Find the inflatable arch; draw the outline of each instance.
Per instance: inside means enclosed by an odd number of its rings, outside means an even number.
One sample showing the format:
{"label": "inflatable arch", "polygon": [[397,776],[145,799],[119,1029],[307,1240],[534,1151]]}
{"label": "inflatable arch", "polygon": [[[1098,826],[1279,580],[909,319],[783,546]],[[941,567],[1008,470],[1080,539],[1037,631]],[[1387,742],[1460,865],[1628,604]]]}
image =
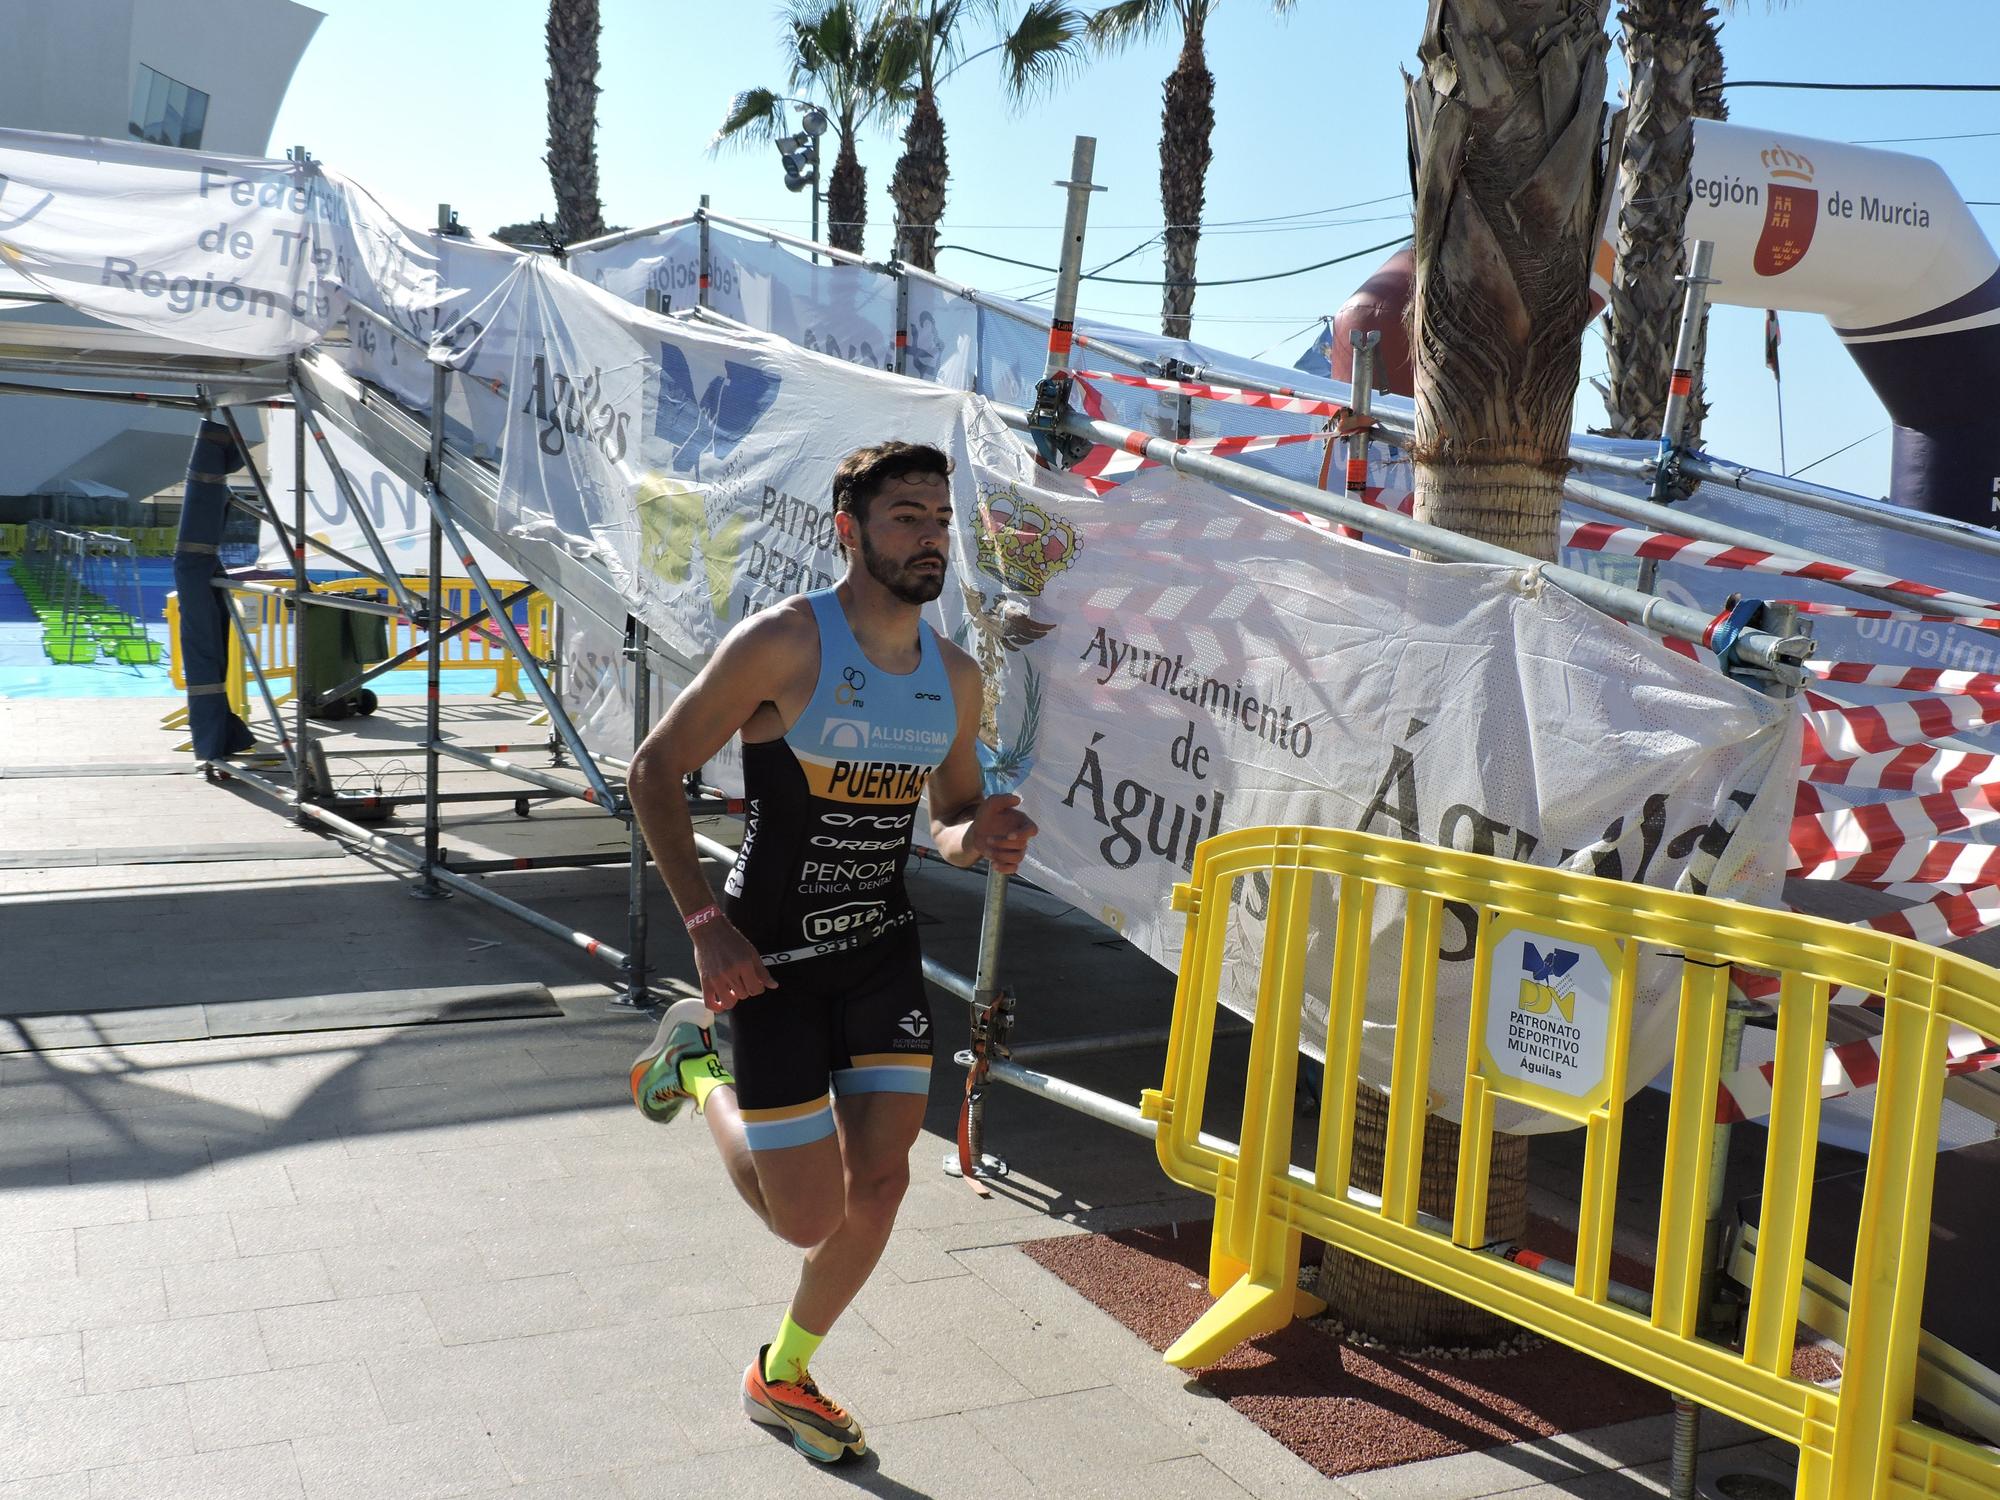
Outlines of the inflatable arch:
{"label": "inflatable arch", "polygon": [[[2000,260],[1957,191],[1936,163],[1920,157],[1720,122],[1696,122],[1687,237],[1715,242],[1713,302],[1820,314],[1830,321],[1895,423],[1890,496],[1900,504],[1982,525],[1993,525],[2000,468]],[[1350,298],[1315,351],[1335,379],[1349,379],[1352,330],[1377,329],[1382,333],[1376,384],[1401,395],[1413,391],[1403,315],[1411,294],[1412,259],[1407,249],[1388,259]],[[1609,240],[1601,243],[1593,277],[1594,307],[1601,301],[1614,260]]]}

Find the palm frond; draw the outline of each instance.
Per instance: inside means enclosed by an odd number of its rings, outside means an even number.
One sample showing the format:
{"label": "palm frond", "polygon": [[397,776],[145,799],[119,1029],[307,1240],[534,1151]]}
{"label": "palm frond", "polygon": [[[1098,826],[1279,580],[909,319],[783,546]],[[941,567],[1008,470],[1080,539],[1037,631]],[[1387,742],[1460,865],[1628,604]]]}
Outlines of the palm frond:
{"label": "palm frond", "polygon": [[1088,22],[1089,39],[1100,51],[1108,54],[1153,37],[1162,32],[1170,19],[1177,19],[1179,14],[1173,0],[1118,0],[1097,11]]}
{"label": "palm frond", "polygon": [[759,87],[739,92],[730,101],[723,121],[709,143],[708,152],[713,155],[727,145],[745,146],[755,143],[763,143],[776,139],[782,119],[783,104],[773,90]]}
{"label": "palm frond", "polygon": [[1018,103],[1039,95],[1078,72],[1084,64],[1083,44],[1092,18],[1086,11],[1058,0],[1031,0],[1017,25],[1001,43],[1006,92]]}

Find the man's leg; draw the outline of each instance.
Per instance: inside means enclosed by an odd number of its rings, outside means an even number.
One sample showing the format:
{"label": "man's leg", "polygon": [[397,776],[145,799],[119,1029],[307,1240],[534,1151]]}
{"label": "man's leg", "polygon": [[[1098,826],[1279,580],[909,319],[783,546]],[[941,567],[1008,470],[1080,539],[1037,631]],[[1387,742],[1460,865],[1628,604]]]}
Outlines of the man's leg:
{"label": "man's leg", "polygon": [[845,1192],[845,1215],[833,1232],[809,1251],[791,1308],[792,1321],[814,1334],[824,1335],[865,1283],[881,1256],[909,1181],[909,1153],[920,1131],[927,1101],[924,1095],[905,1093],[866,1093],[838,1099],[836,1110]]}

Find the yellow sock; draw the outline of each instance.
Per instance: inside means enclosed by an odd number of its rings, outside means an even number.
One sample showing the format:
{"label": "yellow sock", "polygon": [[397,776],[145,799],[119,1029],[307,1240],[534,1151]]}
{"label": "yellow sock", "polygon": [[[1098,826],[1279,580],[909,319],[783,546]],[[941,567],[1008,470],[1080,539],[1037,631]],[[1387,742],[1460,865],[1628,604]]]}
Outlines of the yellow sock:
{"label": "yellow sock", "polygon": [[710,1093],[716,1088],[734,1083],[733,1077],[722,1065],[715,1053],[704,1053],[683,1059],[680,1065],[679,1076],[681,1087],[692,1095],[697,1113],[702,1110]]}
{"label": "yellow sock", "polygon": [[810,1333],[796,1324],[788,1311],[783,1319],[777,1335],[769,1346],[764,1363],[765,1380],[796,1382],[804,1376],[810,1359],[822,1342],[824,1335]]}

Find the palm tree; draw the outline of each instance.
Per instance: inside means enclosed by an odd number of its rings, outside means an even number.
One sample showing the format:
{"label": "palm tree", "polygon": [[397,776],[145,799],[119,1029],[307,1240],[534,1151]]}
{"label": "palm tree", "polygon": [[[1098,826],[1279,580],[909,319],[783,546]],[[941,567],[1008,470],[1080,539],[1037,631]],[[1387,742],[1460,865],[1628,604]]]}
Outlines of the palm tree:
{"label": "palm tree", "polygon": [[[1694,118],[1726,118],[1716,11],[1703,0],[1627,0],[1619,15],[1622,47],[1631,79],[1624,150],[1619,181],[1621,200],[1616,245],[1618,261],[1604,323],[1608,361],[1607,383],[1601,387],[1609,418],[1605,432],[1626,437],[1657,439],[1662,427],[1682,293],[1675,279],[1683,265]],[[1691,400],[1686,443],[1698,447],[1706,405],[1698,382]]]}
{"label": "palm tree", "polygon": [[[1603,159],[1609,0],[1432,0],[1419,51],[1420,72],[1406,84],[1415,211],[1415,283],[1411,314],[1416,413],[1414,514],[1418,519],[1542,558],[1553,558],[1594,255],[1610,176]],[[1495,1339],[1511,1330],[1501,1321],[1355,1256],[1328,1253],[1319,1285],[1334,1317],[1372,1334],[1401,1343],[1454,1345]],[[1501,1134],[1495,1138],[1486,1237],[1517,1238],[1526,1224],[1526,1140]],[[1424,1135],[1419,1208],[1450,1217],[1459,1144],[1457,1127],[1432,1117]],[[1387,1101],[1364,1089],[1357,1112],[1354,1182],[1365,1188],[1371,1157],[1378,1180]]]}
{"label": "palm tree", "polygon": [[[941,222],[949,176],[944,123],[936,105],[935,87],[967,60],[959,57],[958,39],[972,0],[889,0],[897,31],[884,67],[894,92],[911,96],[910,114],[890,188],[898,219],[898,258],[922,269],[934,269],[938,226]],[[1018,103],[1056,80],[1078,57],[1077,47],[1089,19],[1084,12],[1057,0],[1031,0],[1015,27],[974,57],[1002,51],[1005,93]],[[994,0],[981,4],[1004,29],[1004,9]]]}
{"label": "palm tree", "polygon": [[[899,103],[895,88],[886,79],[885,60],[895,27],[884,0],[788,0],[782,16],[789,61],[789,87],[823,108],[833,127],[838,149],[827,189],[828,240],[836,248],[858,255],[862,250],[866,219],[866,177],[855,147],[860,132],[874,115]],[[776,140],[783,125],[787,97],[773,89],[758,87],[735,94],[709,149]]]}
{"label": "palm tree", "polygon": [[550,174],[557,211],[557,236],[565,246],[604,234],[594,141],[598,87],[600,21],[598,0],[550,0],[546,30],[548,64],[548,153],[544,160]]}
{"label": "palm tree", "polygon": [[[1090,35],[1106,52],[1166,32],[1177,22],[1183,43],[1176,66],[1165,82],[1161,143],[1161,192],[1165,226],[1165,282],[1162,307],[1162,335],[1186,339],[1196,290],[1195,266],[1205,195],[1205,177],[1211,158],[1214,80],[1205,60],[1205,27],[1222,0],[1119,0],[1099,11],[1090,21]],[[1270,0],[1273,11],[1283,15],[1292,9],[1295,0]]]}

